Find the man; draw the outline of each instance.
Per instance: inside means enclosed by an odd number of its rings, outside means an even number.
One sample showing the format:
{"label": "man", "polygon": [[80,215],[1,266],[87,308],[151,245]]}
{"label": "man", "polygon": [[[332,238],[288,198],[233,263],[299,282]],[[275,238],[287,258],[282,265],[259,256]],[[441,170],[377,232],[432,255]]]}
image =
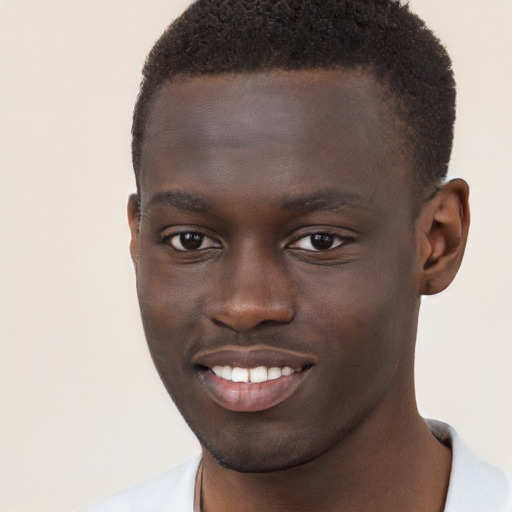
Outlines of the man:
{"label": "man", "polygon": [[451,283],[461,263],[469,226],[468,185],[462,180],[445,181],[452,143],[455,89],[450,60],[437,39],[407,7],[391,0],[251,0],[199,0],[168,28],[148,56],[133,123],[133,158],[138,192],[129,199],[128,210],[139,301],[149,349],[164,384],[201,444],[203,456],[158,477],[82,510],[87,511],[263,511],[512,511],[512,482],[506,474],[473,458],[449,425],[421,418],[416,408],[413,374],[415,337],[421,295],[439,293]]}

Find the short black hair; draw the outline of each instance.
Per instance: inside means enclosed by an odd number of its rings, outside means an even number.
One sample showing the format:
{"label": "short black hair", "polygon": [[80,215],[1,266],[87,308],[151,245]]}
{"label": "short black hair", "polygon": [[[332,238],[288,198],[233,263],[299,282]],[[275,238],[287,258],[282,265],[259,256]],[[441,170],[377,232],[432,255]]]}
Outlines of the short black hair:
{"label": "short black hair", "polygon": [[162,85],[177,76],[216,75],[226,73],[246,73],[276,69],[289,70],[366,68],[389,91],[396,109],[397,118],[406,129],[400,131],[412,155],[415,180],[425,192],[433,188],[446,176],[452,147],[455,112],[455,83],[450,59],[444,47],[423,21],[398,0],[197,0],[165,30],[148,55],[143,70],[143,77],[134,112],[132,132],[132,154],[137,186],[140,193],[140,164],[144,132],[153,97]]}

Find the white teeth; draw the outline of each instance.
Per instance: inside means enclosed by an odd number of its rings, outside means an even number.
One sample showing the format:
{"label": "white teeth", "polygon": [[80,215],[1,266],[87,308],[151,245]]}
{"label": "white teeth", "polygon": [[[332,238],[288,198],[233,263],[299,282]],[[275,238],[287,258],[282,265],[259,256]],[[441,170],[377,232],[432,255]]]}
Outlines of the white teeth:
{"label": "white teeth", "polygon": [[282,368],[276,367],[268,368],[264,366],[261,366],[249,369],[245,368],[225,366],[214,366],[211,369],[214,374],[223,379],[234,382],[241,382],[245,383],[249,382],[254,383],[260,383],[265,382],[268,380],[275,380],[284,376],[289,376],[296,372],[300,372],[302,368],[293,369],[293,368],[287,366]]}
{"label": "white teeth", "polygon": [[243,382],[247,383],[249,380],[249,371],[248,369],[235,367],[236,368],[233,368],[231,380],[234,382]]}
{"label": "white teeth", "polygon": [[229,366],[216,366],[212,368],[213,372],[220,377],[226,380],[231,380],[232,378],[232,368]]}
{"label": "white teeth", "polygon": [[253,383],[257,383],[264,382],[268,380],[268,375],[267,368],[263,366],[253,368],[249,370],[250,377],[250,381]]}
{"label": "white teeth", "polygon": [[281,368],[275,367],[271,367],[268,371],[268,380],[274,380],[279,378],[283,375],[282,374]]}

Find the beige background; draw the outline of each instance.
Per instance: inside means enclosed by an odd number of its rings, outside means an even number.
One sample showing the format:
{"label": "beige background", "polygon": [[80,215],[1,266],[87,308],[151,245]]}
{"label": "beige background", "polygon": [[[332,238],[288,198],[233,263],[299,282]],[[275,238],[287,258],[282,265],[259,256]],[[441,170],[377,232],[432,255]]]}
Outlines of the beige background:
{"label": "beige background", "polygon": [[[0,510],[11,512],[63,512],[158,473],[189,457],[199,449],[162,387],[146,351],[136,303],[133,274],[127,251],[128,231],[125,222],[125,198],[134,189],[129,152],[131,114],[144,55],[166,25],[188,1],[77,1],[5,0],[0,3],[0,270],[0,377]],[[472,186],[473,226],[465,263],[453,287],[443,295],[424,300],[418,344],[417,376],[419,404],[425,414],[451,422],[478,455],[512,472],[512,274],[511,270],[512,116],[512,4],[511,0],[412,0],[411,5],[439,35],[451,52],[459,85],[458,117],[452,174],[464,176]]]}

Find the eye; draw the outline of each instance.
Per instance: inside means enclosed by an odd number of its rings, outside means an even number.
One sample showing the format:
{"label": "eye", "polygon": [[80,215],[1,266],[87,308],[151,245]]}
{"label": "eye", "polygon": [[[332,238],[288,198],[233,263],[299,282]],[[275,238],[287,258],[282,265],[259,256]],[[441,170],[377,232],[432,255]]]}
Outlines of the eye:
{"label": "eye", "polygon": [[327,233],[313,233],[315,234],[310,234],[297,240],[297,241],[290,245],[291,248],[297,248],[305,250],[318,252],[333,249],[343,244],[344,242],[343,238],[338,235]]}
{"label": "eye", "polygon": [[220,247],[220,244],[215,240],[199,232],[189,231],[191,232],[184,232],[176,234],[167,238],[168,243],[175,249],[179,251],[193,251],[211,248],[214,247]]}

